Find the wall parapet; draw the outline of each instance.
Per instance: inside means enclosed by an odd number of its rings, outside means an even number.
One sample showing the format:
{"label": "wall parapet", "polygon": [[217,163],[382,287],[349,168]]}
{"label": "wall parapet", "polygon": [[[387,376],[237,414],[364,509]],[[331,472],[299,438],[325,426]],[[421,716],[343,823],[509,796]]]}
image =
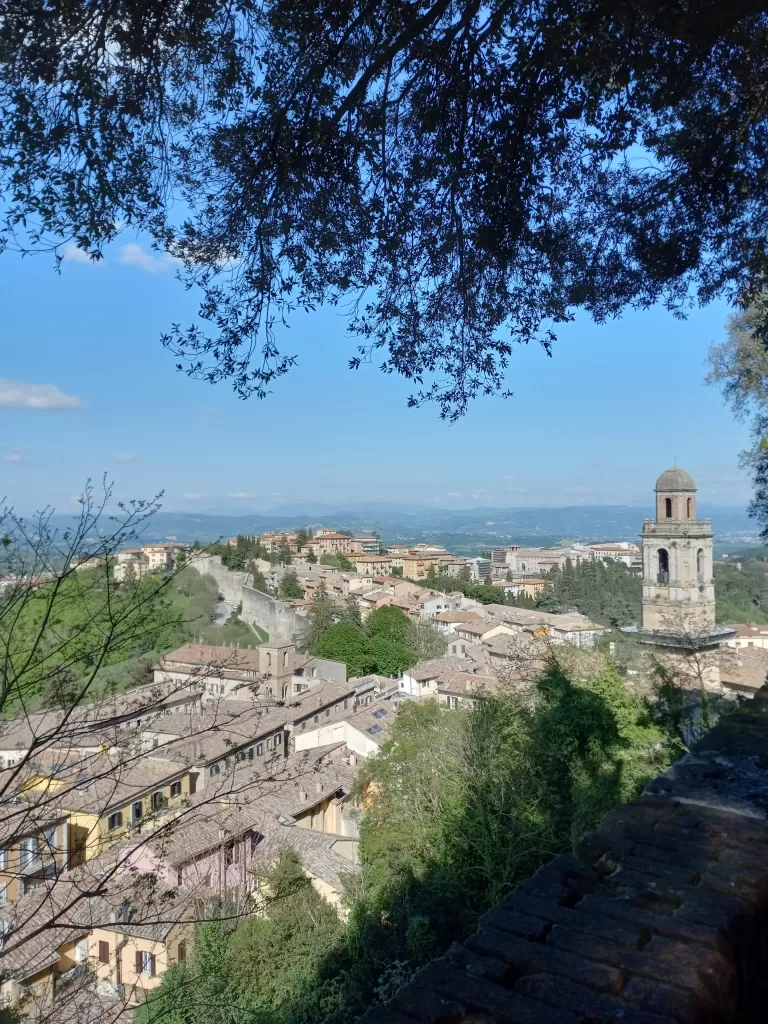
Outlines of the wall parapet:
{"label": "wall parapet", "polygon": [[242,620],[267,631],[271,642],[291,642],[299,640],[307,631],[309,623],[306,617],[298,613],[292,604],[263,593],[253,588],[251,574],[247,572],[232,571],[223,565],[219,555],[197,554],[190,561],[190,565],[202,574],[213,576],[223,597],[234,606],[242,605],[240,616]]}
{"label": "wall parapet", "polygon": [[480,919],[478,931],[419,972],[387,1005],[369,1008],[358,1024],[476,1024],[480,1019],[515,1024],[717,1024],[765,1021],[768,985],[768,685],[748,705],[723,719],[683,758],[646,787],[640,799],[612,810],[598,832],[584,837],[572,855],[558,855]]}

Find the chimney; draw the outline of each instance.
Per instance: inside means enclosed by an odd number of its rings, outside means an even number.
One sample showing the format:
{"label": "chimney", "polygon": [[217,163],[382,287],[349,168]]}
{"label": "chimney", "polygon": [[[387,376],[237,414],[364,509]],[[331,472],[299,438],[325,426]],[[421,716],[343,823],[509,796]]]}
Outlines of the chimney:
{"label": "chimney", "polygon": [[315,785],[316,793],[322,793],[324,789],[324,786],[322,782],[318,781],[317,781]]}

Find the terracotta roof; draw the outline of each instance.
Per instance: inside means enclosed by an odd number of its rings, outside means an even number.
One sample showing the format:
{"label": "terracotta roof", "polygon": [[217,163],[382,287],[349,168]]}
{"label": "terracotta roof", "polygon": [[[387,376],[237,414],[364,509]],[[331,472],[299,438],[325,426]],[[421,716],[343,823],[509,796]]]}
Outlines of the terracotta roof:
{"label": "terracotta roof", "polygon": [[298,854],[305,869],[313,875],[323,880],[338,892],[344,892],[347,877],[357,873],[357,867],[353,860],[340,854],[339,849],[351,850],[357,847],[357,840],[332,834],[322,833],[291,825],[277,825],[262,842],[257,845],[252,863],[257,867],[267,868],[272,865],[283,851],[292,850]]}
{"label": "terracotta roof", "polygon": [[481,616],[475,612],[459,611],[448,611],[441,612],[434,616],[434,621],[439,622],[449,622],[470,623],[483,621]]}
{"label": "terracotta roof", "polygon": [[163,668],[190,666],[199,667],[204,669],[223,668],[230,670],[258,670],[260,657],[258,649],[190,643],[163,655],[160,663]]}

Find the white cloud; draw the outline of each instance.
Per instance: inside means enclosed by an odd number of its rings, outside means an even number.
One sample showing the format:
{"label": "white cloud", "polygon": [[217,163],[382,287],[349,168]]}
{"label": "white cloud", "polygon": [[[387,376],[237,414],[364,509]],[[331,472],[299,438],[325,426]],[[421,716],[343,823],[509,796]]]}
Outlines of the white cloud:
{"label": "white cloud", "polygon": [[138,461],[138,456],[134,454],[120,454],[115,457],[115,461],[121,463],[130,463]]}
{"label": "white cloud", "polygon": [[5,458],[5,462],[16,463],[20,463],[22,460],[22,456],[18,453],[9,453]]}
{"label": "white cloud", "polygon": [[186,492],[181,495],[181,497],[186,500],[199,500],[205,498],[206,496],[205,494],[197,492]]}
{"label": "white cloud", "polygon": [[257,495],[246,492],[232,492],[227,495],[228,498],[236,500],[243,500],[256,499]]}
{"label": "white cloud", "polygon": [[52,410],[74,409],[82,405],[81,398],[63,393],[56,385],[48,384],[31,384],[0,378],[0,408],[18,408]]}
{"label": "white cloud", "polygon": [[103,261],[92,260],[87,252],[77,246],[73,243],[68,243],[63,246],[62,255],[64,261],[85,264],[93,266]]}
{"label": "white cloud", "polygon": [[124,265],[136,267],[146,272],[155,274],[165,272],[181,264],[181,261],[165,253],[159,254],[151,252],[136,243],[129,243],[122,246],[118,255],[118,262]]}

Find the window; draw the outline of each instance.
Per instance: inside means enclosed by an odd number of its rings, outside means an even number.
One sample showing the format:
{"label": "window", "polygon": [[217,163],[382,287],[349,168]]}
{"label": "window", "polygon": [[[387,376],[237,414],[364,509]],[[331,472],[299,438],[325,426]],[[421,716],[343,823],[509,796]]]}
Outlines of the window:
{"label": "window", "polygon": [[259,757],[263,755],[263,743],[258,743],[256,746],[256,753]]}
{"label": "window", "polygon": [[225,847],[224,852],[224,860],[226,866],[231,866],[234,861],[234,853],[235,847],[234,843],[230,843]]}
{"label": "window", "polygon": [[270,698],[273,696],[272,686],[267,686],[265,689],[265,695]]}
{"label": "window", "polygon": [[109,941],[100,940],[98,944],[98,959],[101,964],[109,964],[110,952]]}
{"label": "window", "polygon": [[137,969],[136,973],[154,977],[155,975],[155,957],[153,953],[144,951],[137,951],[136,956],[136,965]]}
{"label": "window", "polygon": [[665,498],[665,518],[672,518],[672,498]]}
{"label": "window", "polygon": [[267,748],[267,749],[271,749],[272,745],[272,737],[268,737],[266,742]]}
{"label": "window", "polygon": [[182,790],[182,785],[180,781],[178,781],[171,784],[170,789],[170,797],[173,798],[181,796]]}
{"label": "window", "polygon": [[209,773],[211,777],[220,774],[220,768],[219,764],[215,764],[210,766]]}
{"label": "window", "polygon": [[691,517],[692,507],[692,500],[689,496],[686,503],[686,514],[688,519],[692,518]]}
{"label": "window", "polygon": [[344,701],[344,706],[343,704],[345,711],[348,707],[348,701],[346,698]]}
{"label": "window", "polygon": [[319,721],[319,717],[320,716],[316,715],[314,717],[314,722],[316,725]]}
{"label": "window", "polygon": [[88,955],[88,944],[87,939],[81,939],[76,943],[75,950],[75,958],[78,962],[82,962],[86,960]]}
{"label": "window", "polygon": [[0,848],[0,869],[7,869],[8,865],[8,852],[7,848]]}
{"label": "window", "polygon": [[303,732],[306,728],[306,721],[302,721],[301,724],[301,729]]}
{"label": "window", "polygon": [[657,581],[660,583],[665,583],[669,582],[669,554],[667,550],[661,547],[658,551],[658,574]]}
{"label": "window", "polygon": [[183,883],[183,871],[178,869],[177,874],[177,887],[182,887]]}
{"label": "window", "polygon": [[244,761],[246,758],[246,752],[244,751],[238,751],[236,755],[236,759],[239,763],[240,762]]}
{"label": "window", "polygon": [[0,907],[5,906],[7,899],[7,885],[2,885],[0,888]]}
{"label": "window", "polygon": [[702,548],[698,549],[696,558],[697,576],[698,582],[703,582],[704,570],[704,552]]}
{"label": "window", "polygon": [[247,756],[248,760],[253,760],[254,758],[254,748],[252,747],[248,749]]}
{"label": "window", "polygon": [[141,820],[143,816],[143,806],[141,801],[136,801],[132,806],[132,818],[134,825]]}
{"label": "window", "polygon": [[275,735],[274,739],[274,743],[275,747],[281,746],[282,744],[282,738],[283,738],[281,733]]}
{"label": "window", "polygon": [[44,836],[45,844],[48,850],[54,850],[56,846],[57,828],[53,827],[45,831]]}
{"label": "window", "polygon": [[122,827],[123,821],[123,816],[121,811],[117,811],[110,815],[108,819],[108,827],[109,831],[113,831],[118,828]]}
{"label": "window", "polygon": [[37,856],[38,850],[38,838],[33,836],[24,838],[20,842],[19,846],[20,852],[20,865],[23,869],[33,858]]}
{"label": "window", "polygon": [[164,793],[161,791],[157,791],[152,794],[151,801],[151,806],[153,811],[157,811],[161,809],[165,801]]}
{"label": "window", "polygon": [[183,940],[178,943],[177,952],[177,961],[181,963],[186,961],[186,942]]}

